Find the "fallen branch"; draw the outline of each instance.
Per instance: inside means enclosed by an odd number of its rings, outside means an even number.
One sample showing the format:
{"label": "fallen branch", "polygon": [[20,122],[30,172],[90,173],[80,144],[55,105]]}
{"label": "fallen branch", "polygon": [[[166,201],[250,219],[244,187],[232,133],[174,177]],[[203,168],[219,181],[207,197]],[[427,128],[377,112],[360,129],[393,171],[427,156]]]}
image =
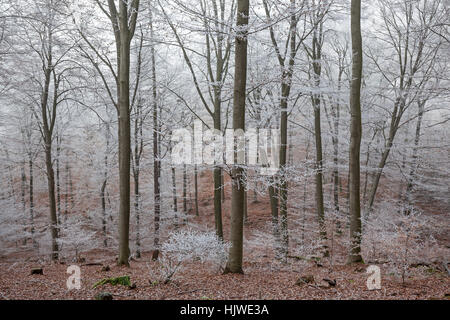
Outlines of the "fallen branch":
{"label": "fallen branch", "polygon": [[164,299],[168,298],[185,294],[190,293],[196,292],[202,290],[200,289],[196,289],[192,290],[179,292],[175,294],[169,296],[165,296]]}
{"label": "fallen branch", "polygon": [[83,266],[102,266],[103,264],[104,263],[96,262],[91,262],[93,263],[87,263],[81,265]]}
{"label": "fallen branch", "polygon": [[446,271],[448,275],[450,275],[450,271],[448,267],[448,262],[446,261],[442,263],[444,268]]}
{"label": "fallen branch", "polygon": [[0,292],[0,296],[5,300],[10,300],[10,299]]}

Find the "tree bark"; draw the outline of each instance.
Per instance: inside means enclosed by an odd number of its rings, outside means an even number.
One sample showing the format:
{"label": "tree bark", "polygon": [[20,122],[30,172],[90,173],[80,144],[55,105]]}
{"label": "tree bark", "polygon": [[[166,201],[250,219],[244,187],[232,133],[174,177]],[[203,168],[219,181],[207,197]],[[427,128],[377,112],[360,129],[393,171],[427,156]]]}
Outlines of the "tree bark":
{"label": "tree bark", "polygon": [[362,262],[361,251],[361,231],[360,192],[360,149],[362,129],[361,124],[361,116],[360,97],[362,70],[362,46],[361,25],[360,21],[361,17],[361,0],[351,0],[351,27],[352,49],[352,74],[350,100],[350,110],[351,114],[350,133],[349,164],[349,201],[350,223],[350,253],[348,259],[348,263]]}
{"label": "tree bark", "polygon": [[115,37],[118,63],[118,101],[117,105],[118,119],[119,169],[119,193],[120,197],[119,212],[119,249],[118,264],[129,266],[128,260],[130,255],[129,242],[130,199],[130,158],[131,148],[130,115],[130,55],[130,44],[134,34],[139,6],[139,0],[133,0],[130,4],[130,9],[128,2],[123,1],[119,1],[119,9],[118,13],[114,0],[108,0],[109,12]]}
{"label": "tree bark", "polygon": [[58,228],[56,207],[55,186],[55,180],[53,167],[52,163],[51,148],[51,138],[46,138],[45,143],[45,160],[47,175],[48,192],[50,211],[51,236],[52,238],[52,251],[51,256],[52,260],[58,260],[58,252],[59,250],[57,241],[58,237]]}
{"label": "tree bark", "polygon": [[36,249],[37,243],[34,237],[35,230],[34,221],[34,177],[33,162],[33,158],[31,153],[30,151],[28,160],[29,166],[29,208],[30,218],[31,230],[31,234],[33,245]]}
{"label": "tree bark", "polygon": [[[246,89],[247,67],[247,44],[249,13],[249,0],[238,0],[237,5],[237,32],[235,42],[235,71],[234,86],[233,109],[233,130],[245,130],[245,109]],[[232,170],[232,193],[230,238],[231,244],[229,252],[229,257],[224,273],[243,273],[242,265],[243,255],[243,217],[244,197],[245,189],[243,171],[243,167],[235,163]],[[237,162],[237,150],[235,145],[235,150],[234,154],[235,162]]]}
{"label": "tree bark", "polygon": [[[24,158],[22,162],[21,160],[21,198],[22,208],[24,216],[25,218],[26,212],[26,203],[25,199],[26,185],[25,165],[25,160]],[[23,241],[24,246],[27,242],[27,238],[25,237]],[[25,226],[24,231],[26,233],[27,228]]]}
{"label": "tree bark", "polygon": [[[52,143],[54,128],[56,117],[58,90],[58,83],[56,80],[55,68],[52,68],[53,63],[52,52],[52,32],[48,30],[49,52],[46,63],[46,67],[44,71],[44,85],[42,94],[41,107],[42,126],[41,131],[44,143],[45,160],[47,179],[50,216],[50,225],[52,246],[51,259],[53,260],[57,260],[59,251],[57,239],[58,239],[58,225],[56,208],[55,183],[52,154]],[[51,107],[49,109],[49,91],[52,74],[54,77],[54,89]]]}
{"label": "tree bark", "polygon": [[[102,229],[104,240],[103,238],[103,243],[106,248],[108,244],[107,239],[107,227],[106,204],[106,188],[108,180],[108,155],[109,151],[110,137],[109,124],[106,124],[105,136],[106,140],[106,146],[104,158],[104,163],[103,180],[101,188],[100,193],[102,212]],[[67,204],[67,199],[66,202]]]}
{"label": "tree bark", "polygon": [[418,167],[418,154],[420,139],[422,122],[424,113],[424,108],[426,101],[418,101],[418,116],[415,135],[411,167],[408,177],[407,181],[407,185],[405,195],[405,203],[403,212],[406,216],[410,213],[413,206],[413,195],[415,184],[416,175]]}
{"label": "tree bark", "polygon": [[[159,131],[160,130],[158,112],[158,105],[157,101],[158,97],[157,90],[156,65],[156,60],[154,40],[153,21],[152,11],[150,13],[150,26],[152,43],[151,46],[152,79],[153,112],[153,173],[154,195],[154,248],[155,252],[159,252],[159,248],[160,246],[159,241],[161,205],[160,185],[161,167],[160,159],[159,140],[160,136]],[[159,255],[155,254],[154,259],[155,261]]]}
{"label": "tree bark", "polygon": [[119,193],[120,197],[119,214],[119,252],[118,265],[129,265],[128,259],[130,254],[129,243],[129,229],[130,207],[130,137],[130,126],[129,97],[129,81],[130,59],[130,46],[128,38],[128,31],[126,17],[126,4],[121,1],[119,6],[121,11],[120,15],[121,35],[120,51],[119,56],[119,94],[118,113],[119,119],[118,124],[119,152]]}
{"label": "tree bark", "polygon": [[[177,213],[178,209],[177,204],[177,197],[176,178],[176,170],[174,165],[171,165],[171,169],[172,187],[172,197],[173,201],[174,221],[174,227],[177,228],[178,226],[178,218]],[[173,142],[169,141],[169,151],[171,155],[172,153],[172,143]]]}
{"label": "tree bark", "polygon": [[57,129],[56,140],[56,183],[57,203],[57,216],[58,224],[62,223],[61,222],[61,194],[60,173],[60,165],[61,145],[61,139],[60,134]]}
{"label": "tree bark", "polygon": [[197,164],[195,164],[194,169],[194,186],[195,204],[195,215],[198,216],[199,216],[198,196],[198,169]]}

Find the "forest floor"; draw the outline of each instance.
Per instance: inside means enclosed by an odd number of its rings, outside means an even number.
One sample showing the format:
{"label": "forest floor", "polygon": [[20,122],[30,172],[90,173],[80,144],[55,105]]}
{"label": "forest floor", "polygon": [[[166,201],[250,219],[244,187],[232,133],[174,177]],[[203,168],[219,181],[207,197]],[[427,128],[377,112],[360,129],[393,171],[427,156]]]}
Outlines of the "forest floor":
{"label": "forest floor", "polygon": [[[69,276],[66,272],[68,265],[59,263],[48,263],[43,266],[43,275],[31,275],[30,270],[37,265],[31,262],[7,264],[1,263],[2,276],[0,278],[0,299],[93,299],[99,292],[109,292],[113,294],[114,299],[231,299],[450,299],[450,277],[439,269],[419,267],[403,286],[398,279],[382,273],[381,290],[369,291],[366,286],[367,277],[365,265],[339,265],[331,268],[314,265],[299,268],[301,272],[295,270],[296,260],[290,261],[291,266],[290,270],[273,267],[269,270],[260,264],[244,262],[244,275],[227,274],[223,275],[208,268],[194,263],[185,267],[173,280],[166,284],[151,279],[149,269],[157,267],[157,262],[153,262],[149,253],[144,254],[142,258],[131,262],[129,268],[116,266],[114,259],[101,258],[101,254],[97,253],[94,261],[101,265],[81,265],[81,290],[68,290],[66,284]],[[128,274],[136,287],[132,289],[126,286],[107,284],[93,289],[93,284],[104,278],[123,276]],[[296,284],[297,280],[302,277],[312,276],[314,280],[310,283]],[[331,286],[322,279],[336,280],[336,286]],[[102,271],[103,265],[110,266],[110,271]]]}
{"label": "forest floor", "polygon": [[[450,299],[450,277],[442,265],[435,264],[410,268],[410,274],[404,283],[381,265],[381,290],[368,290],[366,283],[369,274],[366,274],[367,264],[345,265],[345,260],[336,258],[334,264],[328,260],[319,261],[306,261],[297,257],[290,257],[287,263],[282,263],[276,260],[271,252],[264,248],[255,250],[247,247],[244,250],[244,274],[223,274],[211,265],[192,262],[184,264],[182,269],[165,285],[154,271],[161,267],[160,261],[151,261],[151,251],[144,251],[140,259],[131,259],[129,267],[121,267],[116,264],[114,250],[96,250],[83,254],[84,260],[81,264],[68,261],[51,262],[28,255],[0,257],[0,299],[93,299],[99,292],[110,292],[115,299],[153,299],[157,300],[172,299],[354,299]],[[247,241],[252,235],[252,231],[264,228],[270,220],[270,210],[267,199],[261,198],[257,201],[251,201],[249,192],[248,222],[245,226],[244,234]],[[213,205],[212,196],[206,188],[201,190],[199,200],[200,212],[199,217],[190,214],[189,221],[201,225],[214,226]],[[81,289],[68,290],[66,283],[69,276],[67,269],[72,263],[81,267]],[[129,275],[134,287],[105,284],[94,289],[93,285],[101,279],[122,276]],[[226,200],[223,205],[224,233],[227,239],[229,227],[230,197],[229,189],[226,193]],[[31,270],[36,267],[42,267],[43,274],[32,275]],[[323,279],[335,280],[335,285],[331,285]],[[298,282],[299,278],[309,279],[308,283]],[[201,178],[207,180],[211,178],[207,175]],[[442,223],[449,223],[445,218]]]}

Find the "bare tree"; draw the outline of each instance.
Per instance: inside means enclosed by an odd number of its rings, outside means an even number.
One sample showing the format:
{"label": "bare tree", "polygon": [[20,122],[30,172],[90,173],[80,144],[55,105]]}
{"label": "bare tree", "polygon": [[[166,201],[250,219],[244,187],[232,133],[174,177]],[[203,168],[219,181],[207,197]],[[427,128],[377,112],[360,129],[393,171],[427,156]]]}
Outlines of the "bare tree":
{"label": "bare tree", "polygon": [[[383,22],[382,36],[386,38],[390,44],[389,50],[393,50],[392,64],[380,64],[380,56],[375,56],[372,50],[368,50],[367,55],[374,64],[376,68],[388,85],[389,91],[394,94],[394,98],[386,97],[386,99],[391,100],[393,105],[392,110],[388,110],[390,115],[388,133],[382,132],[386,140],[369,193],[366,211],[368,215],[373,206],[382,173],[394,144],[394,140],[399,129],[403,124],[409,122],[403,119],[407,110],[416,100],[421,90],[426,84],[430,74],[434,72],[433,65],[441,46],[442,39],[431,31],[431,27],[445,18],[441,9],[443,5],[441,1],[421,2],[402,1],[397,4],[389,1],[379,0]],[[437,36],[440,40],[436,41]]]}
{"label": "bare tree", "polygon": [[[212,118],[214,125],[214,129],[222,131],[222,96],[224,86],[228,73],[232,41],[230,29],[235,9],[235,0],[230,1],[222,0],[199,0],[197,9],[187,5],[184,1],[174,0],[176,5],[193,15],[199,17],[205,42],[206,51],[204,55],[201,55],[202,63],[206,65],[206,71],[196,71],[194,58],[188,52],[198,53],[195,49],[190,48],[184,41],[181,34],[168,14],[160,2],[161,9],[175,37],[177,45],[181,48],[183,56],[191,74],[197,94],[205,110]],[[222,179],[222,171],[219,165],[216,165],[214,169],[214,208],[216,232],[219,237],[223,239],[222,214],[222,194],[223,190]],[[211,84],[208,88],[207,94],[204,92],[200,82],[202,76],[206,77],[207,82]]]}
{"label": "bare tree", "polygon": [[130,124],[130,45],[135,33],[140,0],[133,0],[129,2],[119,1],[118,10],[114,0],[107,0],[107,8],[101,0],[96,0],[96,3],[106,16],[110,19],[115,39],[117,60],[117,69],[115,73],[112,64],[108,59],[103,58],[93,45],[81,31],[82,36],[89,46],[102,61],[107,64],[115,79],[117,90],[117,102],[115,102],[110,89],[103,74],[95,61],[84,51],[86,57],[90,59],[94,66],[101,75],[104,83],[112,101],[116,108],[118,119],[119,163],[119,185],[120,195],[119,218],[119,250],[118,265],[129,265],[128,259],[130,254],[129,243],[130,198],[131,135]]}
{"label": "bare tree", "polygon": [[[233,128],[235,132],[239,130],[243,133],[245,129],[245,110],[246,92],[247,70],[247,47],[248,33],[249,11],[249,0],[238,0],[235,46],[235,77],[234,88],[233,111]],[[243,152],[237,149],[243,147],[235,141],[234,146],[234,164],[232,170],[232,193],[231,216],[231,223],[230,236],[231,244],[228,261],[224,273],[243,273],[242,265],[243,255],[243,234],[244,200],[245,189],[244,176],[244,170],[242,163],[238,163],[238,153]]]}
{"label": "bare tree", "polygon": [[349,191],[350,231],[351,247],[348,261],[351,263],[362,261],[361,252],[361,231],[360,194],[360,150],[362,130],[361,123],[361,117],[360,96],[362,72],[362,47],[361,24],[361,0],[352,0],[351,5],[351,27],[352,49],[352,76],[351,81],[350,104],[351,119],[350,128],[349,169]]}
{"label": "bare tree", "polygon": [[[69,94],[74,88],[70,82],[76,68],[69,59],[73,47],[61,33],[65,28],[60,22],[66,18],[64,3],[57,3],[52,0],[48,0],[41,7],[36,4],[31,4],[27,7],[17,7],[17,15],[24,20],[23,29],[17,34],[24,42],[28,52],[39,61],[41,67],[39,76],[31,75],[28,81],[30,92],[23,92],[23,102],[29,103],[33,114],[37,121],[42,138],[44,149],[48,191],[50,218],[50,227],[52,243],[51,260],[57,260],[59,251],[58,242],[58,214],[55,176],[52,149],[55,136],[58,111],[63,102],[67,100]],[[29,170],[32,171],[31,161]],[[30,185],[34,184],[30,180]]]}

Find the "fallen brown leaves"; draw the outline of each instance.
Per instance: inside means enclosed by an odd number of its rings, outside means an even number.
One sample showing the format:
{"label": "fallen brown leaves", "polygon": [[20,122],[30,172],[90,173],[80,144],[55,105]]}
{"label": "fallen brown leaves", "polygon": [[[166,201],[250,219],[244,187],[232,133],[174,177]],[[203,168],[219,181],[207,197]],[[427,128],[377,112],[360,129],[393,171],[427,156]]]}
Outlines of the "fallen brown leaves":
{"label": "fallen brown leaves", "polygon": [[[366,286],[367,274],[361,270],[361,265],[343,265],[330,268],[319,268],[312,263],[300,272],[295,271],[297,263],[294,259],[287,264],[266,268],[256,263],[245,263],[245,275],[222,275],[213,273],[210,268],[193,263],[189,265],[168,284],[162,284],[149,278],[149,268],[155,267],[155,262],[151,262],[151,253],[144,254],[142,258],[131,262],[130,268],[116,266],[113,260],[97,253],[94,259],[102,261],[103,265],[80,265],[81,271],[82,286],[80,290],[67,290],[66,281],[69,276],[66,272],[68,265],[57,263],[43,263],[43,275],[39,274],[31,275],[30,270],[37,265],[29,262],[0,263],[1,272],[0,281],[0,299],[92,299],[101,291],[111,292],[115,299],[255,299],[447,299],[450,291],[450,280],[447,275],[438,271],[430,275],[423,268],[416,268],[415,276],[409,279],[404,287],[397,279],[382,274],[382,290],[369,291]],[[137,287],[133,289],[121,285],[113,286],[108,284],[92,290],[94,283],[105,277],[116,277],[128,274]],[[303,285],[297,285],[298,279],[307,274],[310,280]],[[331,286],[325,279],[336,279],[336,286]],[[101,271],[106,264],[110,267],[110,271]]]}

